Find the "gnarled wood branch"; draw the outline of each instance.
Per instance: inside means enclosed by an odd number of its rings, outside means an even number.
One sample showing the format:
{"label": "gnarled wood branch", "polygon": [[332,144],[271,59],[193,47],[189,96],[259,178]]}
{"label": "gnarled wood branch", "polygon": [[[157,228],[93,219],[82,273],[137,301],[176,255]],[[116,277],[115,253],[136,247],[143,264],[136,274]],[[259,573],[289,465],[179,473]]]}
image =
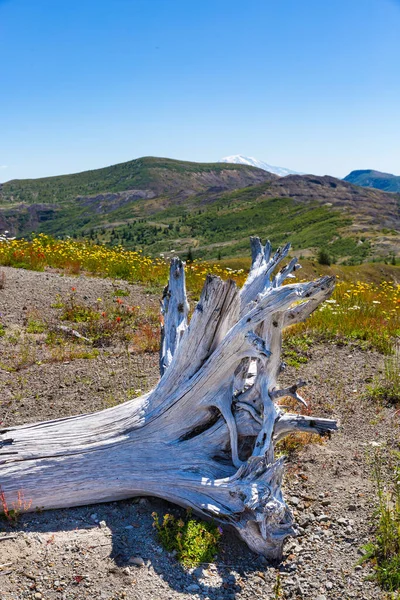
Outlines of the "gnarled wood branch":
{"label": "gnarled wood branch", "polygon": [[305,317],[333,291],[334,279],[325,276],[313,282],[282,284],[298,267],[296,258],[274,276],[275,269],[289,252],[289,245],[272,255],[269,241],[263,248],[259,238],[252,238],[252,267],[243,289],[239,291],[234,282],[208,276],[189,325],[187,321],[188,307],[184,279],[184,266],[178,258],[171,261],[170,278],[162,302],[163,323],[160,362],[161,379],[155,389],[146,395],[101,412],[0,430],[0,485],[8,501],[16,500],[19,490],[32,501],[32,508],[59,508],[126,498],[138,495],[155,495],[192,509],[197,513],[232,526],[254,551],[273,559],[281,557],[284,540],[295,533],[293,517],[283,498],[281,487],[284,461],[274,458],[275,443],[282,437],[296,430],[317,432],[323,435],[338,428],[334,420],[307,417],[287,413],[273,401],[288,394],[302,401],[296,390],[303,382],[281,391],[276,384],[280,372],[282,328]]}

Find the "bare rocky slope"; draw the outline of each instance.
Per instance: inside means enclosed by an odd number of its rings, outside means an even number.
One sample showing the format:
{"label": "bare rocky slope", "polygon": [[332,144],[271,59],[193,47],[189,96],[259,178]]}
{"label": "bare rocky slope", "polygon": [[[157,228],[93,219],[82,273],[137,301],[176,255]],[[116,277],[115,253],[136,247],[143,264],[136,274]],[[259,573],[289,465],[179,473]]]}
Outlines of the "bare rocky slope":
{"label": "bare rocky slope", "polygon": [[367,231],[376,226],[400,230],[400,214],[399,197],[395,194],[383,193],[379,190],[363,188],[345,181],[330,176],[298,175],[290,175],[273,183],[269,187],[268,194],[274,197],[289,197],[298,202],[303,202],[313,200],[325,205],[329,204],[354,217],[354,226],[360,231]]}

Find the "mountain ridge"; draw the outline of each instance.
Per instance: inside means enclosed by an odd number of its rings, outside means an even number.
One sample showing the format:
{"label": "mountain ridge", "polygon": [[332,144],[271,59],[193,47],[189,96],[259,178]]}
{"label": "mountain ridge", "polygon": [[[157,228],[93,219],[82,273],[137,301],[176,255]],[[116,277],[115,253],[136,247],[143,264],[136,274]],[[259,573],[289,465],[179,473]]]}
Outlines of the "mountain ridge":
{"label": "mountain ridge", "polygon": [[[132,189],[150,189],[158,194],[166,190],[179,190],[183,184],[189,184],[189,175],[193,175],[192,179],[199,180],[199,174],[203,176],[204,181],[192,181],[193,186],[203,188],[210,187],[213,178],[207,178],[207,173],[224,173],[216,182],[228,190],[234,185],[238,187],[273,179],[275,175],[266,173],[252,166],[248,166],[216,163],[197,163],[166,158],[150,157],[144,157],[123,163],[67,175],[54,176],[34,179],[16,179],[0,184],[0,203],[20,201],[30,203],[38,201],[42,203],[53,202],[60,202],[74,198],[79,195],[107,192],[120,192]],[[183,172],[184,182],[180,176]]]}
{"label": "mountain ridge", "polygon": [[365,170],[355,170],[350,172],[343,180],[360,186],[378,189],[387,192],[400,193],[400,177],[392,174],[369,169]]}

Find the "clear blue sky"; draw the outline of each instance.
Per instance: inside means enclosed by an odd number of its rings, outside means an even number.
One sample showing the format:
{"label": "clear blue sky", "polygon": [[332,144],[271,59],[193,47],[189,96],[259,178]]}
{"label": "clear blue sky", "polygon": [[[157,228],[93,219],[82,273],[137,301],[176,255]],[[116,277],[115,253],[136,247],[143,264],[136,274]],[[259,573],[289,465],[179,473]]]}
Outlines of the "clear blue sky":
{"label": "clear blue sky", "polygon": [[369,168],[400,174],[400,0],[98,0],[0,0],[0,181],[75,172],[122,162],[145,155],[162,156],[198,161],[216,161],[225,156],[240,153],[295,170],[343,177],[352,169]]}

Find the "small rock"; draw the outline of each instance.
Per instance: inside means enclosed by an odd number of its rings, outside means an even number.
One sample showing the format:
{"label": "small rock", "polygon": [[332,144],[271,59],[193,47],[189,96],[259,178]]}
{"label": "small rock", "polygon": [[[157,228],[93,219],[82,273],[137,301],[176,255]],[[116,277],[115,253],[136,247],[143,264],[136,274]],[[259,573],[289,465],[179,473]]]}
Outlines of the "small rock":
{"label": "small rock", "polygon": [[206,577],[207,577],[207,574],[202,566],[200,566],[195,569],[194,568],[192,575],[193,573],[194,577],[201,579],[201,578]]}
{"label": "small rock", "polygon": [[104,529],[105,527],[106,529],[107,525],[105,521],[103,520],[99,522],[99,524],[100,528]]}
{"label": "small rock", "polygon": [[143,567],[145,564],[145,562],[143,558],[139,556],[133,557],[133,556],[128,560],[129,564],[135,565],[139,567]]}
{"label": "small rock", "polygon": [[341,525],[345,525],[347,524],[347,520],[345,518],[341,517],[337,519],[337,523]]}
{"label": "small rock", "polygon": [[357,510],[357,506],[355,504],[351,504],[348,506],[348,510],[351,511],[355,511]]}
{"label": "small rock", "polygon": [[305,514],[301,522],[300,523],[300,527],[305,528],[313,521],[315,520],[313,516],[311,519],[309,514]]}
{"label": "small rock", "polygon": [[98,515],[95,513],[94,513],[90,515],[90,519],[94,521],[94,522],[98,522]]}
{"label": "small rock", "polygon": [[196,592],[200,590],[200,586],[196,584],[190,584],[190,585],[186,587],[186,591],[191,593]]}
{"label": "small rock", "polygon": [[131,573],[131,571],[129,567],[126,567],[122,569],[122,573],[126,575],[130,575]]}
{"label": "small rock", "polygon": [[321,504],[323,505],[321,506],[329,506],[331,503],[331,501],[327,499],[323,499],[325,500],[322,500]]}
{"label": "small rock", "polygon": [[331,590],[333,587],[333,583],[331,581],[327,581],[325,584],[325,586],[327,590]]}
{"label": "small rock", "polygon": [[326,522],[330,520],[330,517],[328,515],[324,514],[318,516],[317,520],[321,522]]}
{"label": "small rock", "polygon": [[298,525],[297,532],[298,536],[300,537],[304,535],[305,531],[303,527],[299,526]]}
{"label": "small rock", "polygon": [[43,598],[42,594],[40,592],[36,592],[34,595],[35,600],[39,600]]}
{"label": "small rock", "polygon": [[293,506],[298,506],[300,502],[300,499],[297,497],[291,497],[290,500],[291,504],[295,505]]}

